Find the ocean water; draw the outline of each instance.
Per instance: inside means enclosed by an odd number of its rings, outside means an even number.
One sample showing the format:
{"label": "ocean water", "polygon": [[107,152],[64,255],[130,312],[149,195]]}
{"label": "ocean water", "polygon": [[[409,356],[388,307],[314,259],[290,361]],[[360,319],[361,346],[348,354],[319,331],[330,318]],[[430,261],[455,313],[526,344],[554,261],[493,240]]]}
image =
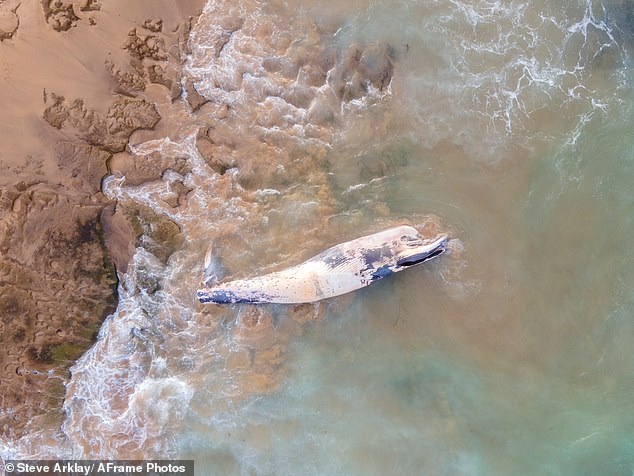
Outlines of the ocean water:
{"label": "ocean water", "polygon": [[[213,119],[214,163],[204,159],[195,148],[201,117],[180,117],[171,135],[138,142],[130,151],[137,157],[183,158],[190,172],[165,171],[161,180],[131,187],[119,174],[105,179],[103,192],[125,204],[146,206],[178,223],[185,242],[165,264],[141,246],[121,284],[119,309],[104,323],[98,343],[74,366],[64,406],[67,417],[60,430],[43,430],[2,448],[3,456],[54,456],[132,458],[169,456],[196,459],[197,474],[271,475],[275,474],[634,475],[634,248],[634,128],[631,59],[634,36],[633,3],[626,1],[434,1],[272,2],[210,0],[190,37],[191,54],[182,71],[210,101],[198,114]],[[444,230],[452,237],[449,254],[354,293],[312,306],[218,306],[197,304],[194,294],[203,276],[203,259],[209,248],[220,257],[226,276],[248,276],[295,264],[334,244],[405,220],[429,231]],[[174,197],[183,186],[190,192],[174,206]]]}

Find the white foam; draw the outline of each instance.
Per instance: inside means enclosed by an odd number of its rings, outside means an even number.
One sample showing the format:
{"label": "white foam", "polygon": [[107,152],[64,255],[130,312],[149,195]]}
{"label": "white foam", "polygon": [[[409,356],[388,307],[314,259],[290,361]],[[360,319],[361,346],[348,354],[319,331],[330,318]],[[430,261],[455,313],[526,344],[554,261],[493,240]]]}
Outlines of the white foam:
{"label": "white foam", "polygon": [[[452,7],[436,12],[430,8],[428,14],[421,6],[420,18],[425,18],[423,31],[428,31],[435,36],[434,41],[445,45],[439,64],[428,70],[430,80],[418,85],[419,78],[407,78],[413,96],[438,91],[420,104],[413,103],[423,131],[418,140],[433,145],[443,140],[451,140],[468,149],[474,149],[476,143],[482,144],[483,129],[490,152],[472,150],[473,156],[484,155],[490,160],[503,156],[499,151],[511,143],[526,146],[539,137],[558,135],[562,131],[535,123],[534,116],[548,110],[561,117],[558,128],[566,128],[574,135],[576,130],[583,127],[586,115],[590,111],[605,108],[597,106],[619,97],[616,90],[622,83],[617,62],[613,81],[596,81],[602,74],[600,63],[605,56],[625,64],[626,53],[617,39],[604,7],[599,3],[589,0],[577,6],[569,5],[564,12],[560,7],[543,2],[525,3],[451,0]],[[466,135],[466,140],[455,141],[457,130]],[[446,84],[445,88],[438,88],[440,81]]]}

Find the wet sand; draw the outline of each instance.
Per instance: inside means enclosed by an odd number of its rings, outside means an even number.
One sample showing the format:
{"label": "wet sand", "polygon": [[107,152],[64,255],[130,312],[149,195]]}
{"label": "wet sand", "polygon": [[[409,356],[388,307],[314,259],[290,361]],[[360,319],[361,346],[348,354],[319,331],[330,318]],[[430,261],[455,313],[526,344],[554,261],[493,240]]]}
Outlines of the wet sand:
{"label": "wet sand", "polygon": [[[24,2],[1,0],[0,7],[0,216],[0,344],[5,350],[0,356],[0,438],[13,440],[31,428],[58,427],[70,365],[92,345],[104,318],[115,310],[117,301],[117,275],[125,272],[144,219],[170,237],[157,243],[158,253],[167,256],[177,244],[178,227],[145,211],[135,211],[135,218],[125,214],[101,193],[101,179],[112,170],[114,154],[123,155],[132,134],[139,129],[154,130],[162,119],[156,103],[184,102],[178,72],[184,56],[189,29],[203,6],[203,1],[124,1]],[[160,175],[161,169],[144,173]]]}

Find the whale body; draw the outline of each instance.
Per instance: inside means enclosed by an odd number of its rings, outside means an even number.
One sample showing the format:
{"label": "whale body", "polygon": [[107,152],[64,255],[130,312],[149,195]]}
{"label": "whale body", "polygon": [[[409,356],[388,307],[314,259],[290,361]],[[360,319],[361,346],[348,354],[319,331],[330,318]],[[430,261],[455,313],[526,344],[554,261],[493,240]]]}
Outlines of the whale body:
{"label": "whale body", "polygon": [[392,274],[422,263],[442,254],[446,250],[447,235],[441,235],[431,240],[424,240],[415,228],[408,226],[399,226],[370,235],[361,237],[332,247],[300,264],[284,270],[248,279],[241,279],[217,284],[200,289],[197,293],[200,302],[221,304],[238,303],[250,303],[255,304],[270,303],[293,304],[312,303],[320,300],[345,294],[369,285]]}

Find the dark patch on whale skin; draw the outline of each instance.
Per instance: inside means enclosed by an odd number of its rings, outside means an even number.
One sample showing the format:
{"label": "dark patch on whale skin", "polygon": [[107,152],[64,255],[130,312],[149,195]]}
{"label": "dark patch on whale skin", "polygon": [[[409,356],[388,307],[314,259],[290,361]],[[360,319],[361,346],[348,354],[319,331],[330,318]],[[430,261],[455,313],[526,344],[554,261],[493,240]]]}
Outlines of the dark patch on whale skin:
{"label": "dark patch on whale skin", "polygon": [[219,290],[215,290],[210,292],[200,291],[197,292],[198,297],[200,302],[203,303],[211,302],[224,304],[235,303],[237,298],[234,293],[230,291]]}
{"label": "dark patch on whale skin", "polygon": [[246,303],[257,304],[270,302],[271,296],[253,293],[253,296],[245,297],[247,296],[238,296],[234,291],[217,289],[209,292],[203,291],[202,290],[197,292],[200,303],[206,303],[210,302],[218,304],[233,304]]}
{"label": "dark patch on whale skin", "polygon": [[389,244],[386,244],[379,248],[363,249],[360,254],[363,260],[364,266],[361,271],[362,274],[368,271],[375,269],[377,263],[386,262],[386,258],[389,258],[393,256],[393,251]]}
{"label": "dark patch on whale skin", "polygon": [[340,250],[335,250],[331,249],[317,256],[309,261],[321,261],[327,265],[331,269],[335,269],[343,265],[351,260],[354,256],[347,256],[342,254]]}
{"label": "dark patch on whale skin", "polygon": [[381,279],[391,275],[395,273],[396,272],[392,270],[389,265],[384,265],[376,270],[376,271],[372,273],[371,277],[371,281],[377,281]]}

